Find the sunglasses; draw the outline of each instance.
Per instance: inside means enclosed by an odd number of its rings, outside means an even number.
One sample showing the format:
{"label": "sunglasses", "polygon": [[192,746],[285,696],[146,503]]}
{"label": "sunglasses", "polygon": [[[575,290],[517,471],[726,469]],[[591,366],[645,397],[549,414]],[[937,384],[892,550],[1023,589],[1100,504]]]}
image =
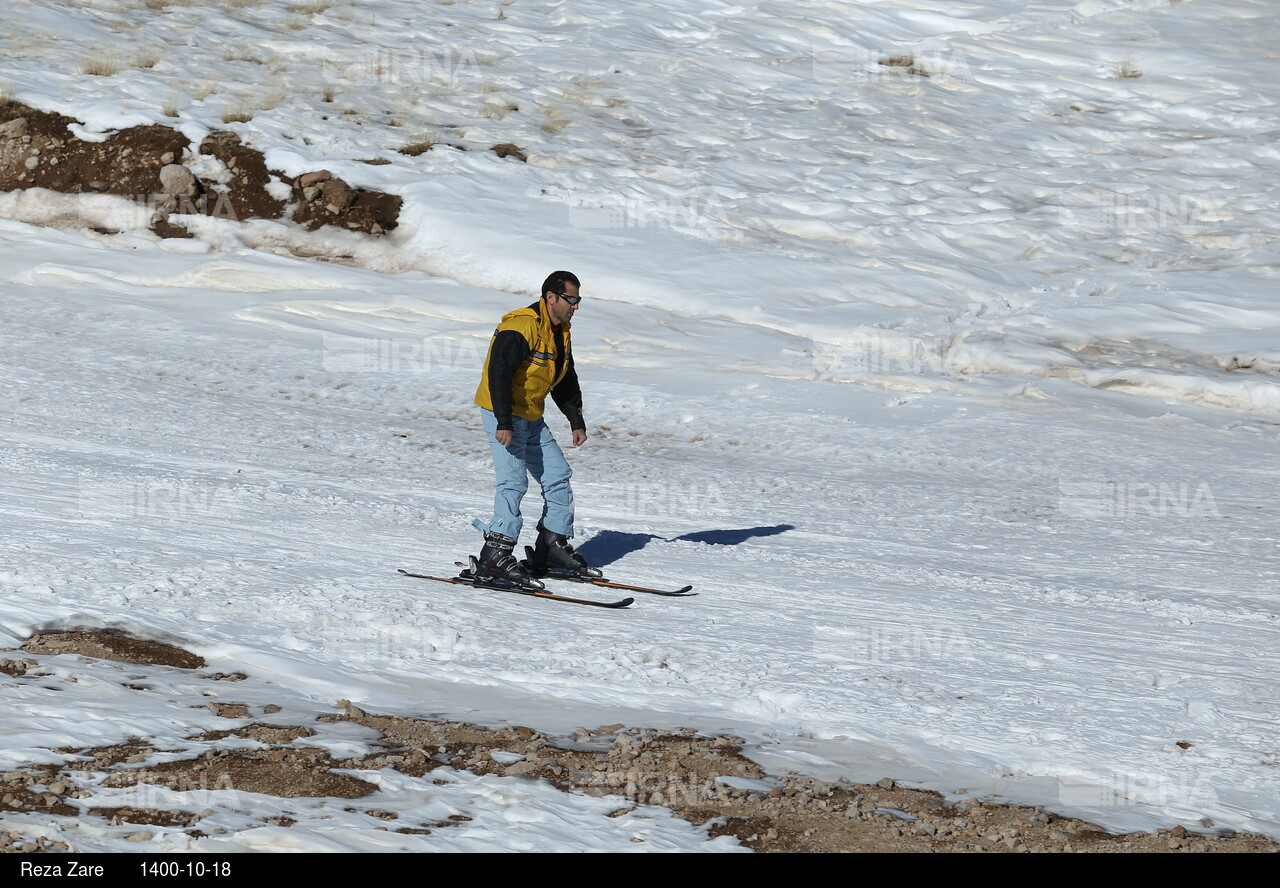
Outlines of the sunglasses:
{"label": "sunglasses", "polygon": [[570,295],[561,293],[556,295],[567,302],[572,306],[576,306],[580,303],[582,296],[570,296]]}

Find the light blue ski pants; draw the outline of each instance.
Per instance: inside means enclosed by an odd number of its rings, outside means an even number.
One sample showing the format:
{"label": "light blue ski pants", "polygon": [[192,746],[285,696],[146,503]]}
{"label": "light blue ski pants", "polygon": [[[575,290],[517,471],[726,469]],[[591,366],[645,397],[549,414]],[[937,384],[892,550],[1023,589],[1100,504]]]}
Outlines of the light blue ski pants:
{"label": "light blue ski pants", "polygon": [[477,519],[472,524],[483,532],[493,531],[518,541],[523,524],[520,507],[531,475],[540,485],[544,502],[540,522],[547,530],[571,537],[573,533],[574,501],[570,483],[572,470],[544,420],[529,421],[517,416],[512,417],[513,437],[510,446],[504,447],[495,440],[497,421],[493,411],[481,408],[482,419],[492,452],[497,482],[492,521],[487,525]]}

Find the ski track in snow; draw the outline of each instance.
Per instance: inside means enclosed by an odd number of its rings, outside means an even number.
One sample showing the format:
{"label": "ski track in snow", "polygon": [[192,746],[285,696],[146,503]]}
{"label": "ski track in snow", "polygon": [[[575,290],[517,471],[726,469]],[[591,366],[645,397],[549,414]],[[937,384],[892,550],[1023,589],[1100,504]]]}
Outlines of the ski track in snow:
{"label": "ski track in snow", "polygon": [[[418,3],[385,0],[321,13],[294,30],[277,2],[223,15],[180,5],[147,20],[157,42],[200,26],[188,51],[106,78],[74,74],[75,50],[107,42],[125,7],[68,11],[34,1],[8,37],[1,69],[14,98],[79,115],[93,132],[155,120],[207,132],[234,91],[203,99],[173,84],[246,82],[243,65],[305,87],[236,128],[289,174],[321,168],[406,197],[402,229],[380,242],[265,223],[198,223],[195,245],[0,223],[4,409],[0,645],[52,626],[113,627],[182,644],[311,714],[342,698],[409,715],[441,711],[420,683],[472,687],[467,718],[499,724],[506,693],[540,701],[543,716],[648,712],[654,721],[768,737],[797,767],[1026,800],[1123,830],[1200,821],[1280,837],[1276,736],[1277,425],[1274,172],[1272,22],[1261,2],[979,4],[946,14],[895,3],[785,11],[780,4],[621,10],[594,3],[536,9],[449,5],[450,41],[422,30]],[[396,567],[440,573],[479,546],[469,520],[488,511],[491,469],[472,397],[492,325],[554,266],[577,270],[588,298],[573,328],[592,441],[572,454],[582,550],[616,580],[697,588],[689,600],[640,599],[624,614],[402,579]],[[577,848],[636,850],[634,823],[604,817],[616,804],[460,773],[438,790],[385,771],[386,801],[428,819],[465,809],[486,815],[446,835],[442,850]],[[111,743],[142,732],[177,738],[207,722],[134,697],[48,701],[0,684],[0,697],[21,716],[1,733],[0,766],[15,767],[58,745]],[[229,837],[201,848],[390,850],[423,847],[357,820],[252,829],[224,812]],[[457,78],[408,102],[396,83],[368,75],[369,52],[390,34],[440,48],[477,46]],[[733,847],[642,806],[647,850]],[[411,159],[393,149],[426,133],[475,148],[510,140],[531,151],[528,166],[441,148]],[[362,267],[305,261],[268,252],[311,237]],[[883,70],[877,59],[904,47],[939,68],[927,78]],[[374,341],[381,372],[354,372],[341,348]],[[64,38],[48,79],[29,76],[50,31]],[[35,219],[32,196],[0,195],[4,215]],[[76,841],[121,851],[119,835],[85,826]],[[1183,216],[1163,223],[1145,216],[1178,195]],[[117,665],[80,664],[104,689]],[[254,22],[274,27],[272,40],[245,40]],[[1143,78],[1115,77],[1128,52]],[[280,800],[237,800],[273,815]],[[325,58],[321,44],[359,50]]]}

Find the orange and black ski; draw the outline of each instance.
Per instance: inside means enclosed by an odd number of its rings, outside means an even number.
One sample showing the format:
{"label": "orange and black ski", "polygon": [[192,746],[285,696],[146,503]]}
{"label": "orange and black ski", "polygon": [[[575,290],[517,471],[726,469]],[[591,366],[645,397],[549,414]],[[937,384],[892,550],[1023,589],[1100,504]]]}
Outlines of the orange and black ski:
{"label": "orange and black ski", "polygon": [[564,602],[613,609],[626,608],[634,602],[634,598],[627,598],[617,601],[604,602],[555,594],[546,590],[526,587],[505,583],[480,581],[465,570],[457,577],[442,577],[408,572],[403,569],[398,569],[399,574],[409,577],[426,579],[483,589],[489,589]]}

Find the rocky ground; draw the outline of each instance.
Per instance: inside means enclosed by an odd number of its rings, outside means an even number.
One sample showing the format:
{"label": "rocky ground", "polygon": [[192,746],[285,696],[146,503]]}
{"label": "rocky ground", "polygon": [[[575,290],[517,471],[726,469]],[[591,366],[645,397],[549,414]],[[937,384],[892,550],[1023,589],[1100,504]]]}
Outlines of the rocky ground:
{"label": "rocky ground", "polygon": [[[420,835],[451,827],[454,822],[402,822],[398,815],[377,809],[375,785],[343,771],[392,769],[419,778],[444,768],[548,782],[563,791],[618,799],[617,817],[642,804],[663,806],[714,836],[731,834],[753,850],[764,852],[966,852],[996,853],[1091,852],[1275,852],[1280,845],[1259,836],[1221,834],[1204,825],[1117,836],[1090,824],[1033,808],[972,799],[948,805],[939,794],[901,787],[886,779],[874,785],[821,781],[796,774],[770,775],[751,759],[742,739],[684,729],[673,733],[615,724],[579,729],[568,737],[554,737],[525,726],[494,728],[440,719],[390,716],[366,712],[345,700],[307,725],[263,722],[281,709],[268,705],[255,714],[247,703],[194,701],[228,721],[228,728],[187,737],[181,759],[143,767],[159,749],[143,737],[110,747],[55,750],[62,762],[0,773],[0,824],[9,812],[44,812],[71,818],[102,818],[114,825],[138,827],[129,837],[144,849],[154,827],[179,827],[194,836],[206,835],[201,823],[211,812],[91,806],[92,788],[152,783],[171,788],[229,789],[278,797],[347,799],[353,809],[385,821],[387,830]],[[207,673],[200,657],[167,645],[108,633],[64,632],[32,636],[21,649],[0,657],[0,681],[36,681],[47,674],[33,657],[65,654],[192,670],[198,678],[229,683],[247,679],[242,673]],[[376,753],[338,760],[307,740],[322,737],[328,726],[351,721],[381,734]],[[60,852],[76,848],[0,826],[0,852]],[[227,748],[228,737],[255,741],[244,749]],[[288,827],[293,819],[279,815],[268,822]]]}

